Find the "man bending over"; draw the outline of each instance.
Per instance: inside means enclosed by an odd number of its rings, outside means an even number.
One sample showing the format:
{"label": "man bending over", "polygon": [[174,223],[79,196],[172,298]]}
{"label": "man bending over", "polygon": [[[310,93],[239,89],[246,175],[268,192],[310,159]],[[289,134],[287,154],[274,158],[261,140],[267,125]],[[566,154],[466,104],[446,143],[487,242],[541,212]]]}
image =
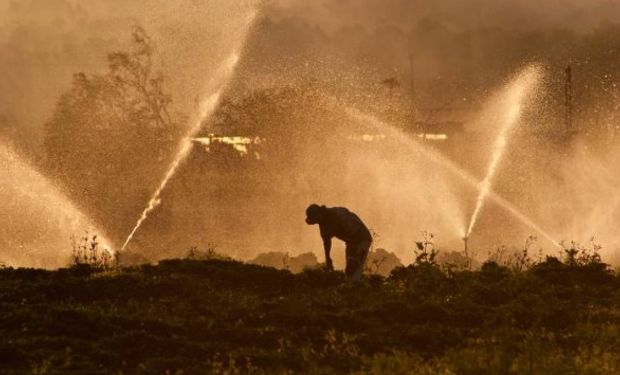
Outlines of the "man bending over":
{"label": "man bending over", "polygon": [[333,271],[333,263],[330,255],[332,244],[332,238],[335,237],[345,242],[346,246],[346,266],[345,273],[349,279],[357,281],[361,279],[371,243],[372,237],[368,229],[357,215],[351,212],[347,208],[341,207],[328,208],[325,206],[320,206],[316,204],[312,204],[306,210],[306,223],[310,225],[318,224],[320,229],[320,233],[323,240],[326,264],[329,269]]}

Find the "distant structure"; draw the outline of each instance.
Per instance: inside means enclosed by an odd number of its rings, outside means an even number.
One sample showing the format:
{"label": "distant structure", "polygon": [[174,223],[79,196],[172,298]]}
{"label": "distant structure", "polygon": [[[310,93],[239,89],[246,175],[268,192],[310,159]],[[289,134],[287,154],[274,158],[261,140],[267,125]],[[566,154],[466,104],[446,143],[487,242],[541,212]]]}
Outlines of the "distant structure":
{"label": "distant structure", "polygon": [[418,115],[421,119],[414,121],[414,128],[419,138],[423,140],[436,141],[446,141],[450,139],[455,135],[460,134],[464,132],[465,119],[470,115],[471,109],[466,107],[453,107],[445,106],[439,107],[418,109]]}
{"label": "distant structure", "polygon": [[418,137],[423,141],[429,141],[439,145],[447,146],[449,142],[453,138],[457,138],[464,133],[464,126],[468,119],[471,115],[472,109],[468,107],[460,106],[445,105],[437,107],[424,108],[419,105],[417,95],[415,63],[415,55],[413,51],[409,52],[409,84],[410,106],[412,129]]}
{"label": "distant structure", "polygon": [[280,269],[288,270],[293,273],[299,273],[308,268],[314,268],[318,266],[318,258],[312,253],[305,253],[292,257],[287,253],[275,252],[260,253],[257,257],[249,261],[250,264],[253,264]]}
{"label": "distant structure", "polygon": [[[477,109],[472,107],[447,105],[436,107],[421,108],[416,100],[415,96],[413,57],[411,57],[411,75],[412,131],[423,141],[430,141],[434,144],[449,151],[455,148],[459,149],[459,144],[467,140],[467,135],[465,131],[465,126]],[[575,123],[574,114],[574,77],[572,65],[568,64],[564,69],[564,107],[563,134],[556,139],[564,141],[572,142],[579,130]]]}

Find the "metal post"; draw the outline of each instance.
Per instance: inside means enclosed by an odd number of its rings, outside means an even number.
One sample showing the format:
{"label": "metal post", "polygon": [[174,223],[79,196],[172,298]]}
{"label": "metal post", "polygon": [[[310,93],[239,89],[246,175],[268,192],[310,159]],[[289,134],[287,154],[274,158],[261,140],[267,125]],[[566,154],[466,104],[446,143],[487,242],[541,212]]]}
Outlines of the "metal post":
{"label": "metal post", "polygon": [[410,104],[411,108],[410,109],[412,123],[414,130],[416,126],[416,117],[417,119],[416,110],[416,94],[415,79],[414,56],[413,52],[410,52],[409,58],[410,78]]}
{"label": "metal post", "polygon": [[573,122],[573,98],[572,75],[572,69],[571,65],[568,65],[565,70],[565,129],[567,134],[571,135],[574,133]]}
{"label": "metal post", "polygon": [[466,259],[466,266],[469,270],[470,266],[470,261],[468,249],[468,238],[466,235],[464,238],[463,236],[464,248],[464,255]]}
{"label": "metal post", "polygon": [[415,95],[416,91],[415,82],[414,58],[414,57],[413,53],[410,53],[409,59],[410,65],[410,87],[411,103],[412,109],[415,109]]}

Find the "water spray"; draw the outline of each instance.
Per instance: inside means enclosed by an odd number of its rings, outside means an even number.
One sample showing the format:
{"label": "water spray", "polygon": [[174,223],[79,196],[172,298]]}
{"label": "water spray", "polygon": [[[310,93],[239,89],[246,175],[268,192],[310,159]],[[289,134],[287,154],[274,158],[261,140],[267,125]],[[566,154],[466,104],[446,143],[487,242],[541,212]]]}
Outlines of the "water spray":
{"label": "water spray", "polygon": [[[238,63],[240,58],[237,48],[226,60],[215,75],[216,81],[212,83],[211,87],[215,87],[215,92],[201,102],[196,118],[191,127],[182,140],[175,156],[163,179],[151,197],[147,205],[133,229],[128,236],[121,249],[122,252],[131,241],[150,213],[158,207],[161,203],[161,195],[164,190],[181,165],[189,155],[192,149],[193,143],[192,141],[201,129],[204,122],[210,118],[215,111],[226,88],[228,82]],[[252,12],[248,18],[246,25],[248,29],[252,25],[257,14],[256,12]]]}
{"label": "water spray", "polygon": [[[20,250],[20,256],[11,261],[12,265],[28,267],[39,266],[50,268],[65,266],[68,258],[66,242],[66,232],[76,235],[86,232],[96,236],[101,250],[113,255],[112,243],[93,218],[89,216],[70,200],[62,189],[51,180],[42,174],[34,167],[4,138],[0,136],[0,176],[2,180],[0,188],[0,199],[11,200],[2,208],[7,211],[8,227],[6,221],[0,221],[5,227],[0,242],[7,247],[4,256],[10,257],[11,246],[7,246],[5,240],[10,244],[14,242]],[[45,226],[43,234],[34,232],[37,225]],[[45,241],[45,247],[40,246],[38,239]],[[57,258],[52,260],[49,254],[54,252]],[[35,259],[27,254],[42,255]],[[57,235],[52,229],[58,229]],[[34,209],[37,214],[32,214]],[[49,253],[43,253],[46,249]]]}
{"label": "water spray", "polygon": [[470,236],[477,222],[482,209],[489,193],[500,162],[506,150],[510,133],[517,123],[521,114],[521,106],[526,96],[534,89],[540,78],[540,71],[538,67],[533,66],[526,69],[511,86],[505,99],[509,108],[502,122],[502,126],[494,144],[492,152],[491,159],[487,172],[481,184],[474,211],[471,218],[465,237]]}
{"label": "water spray", "polygon": [[[176,173],[179,167],[189,154],[192,149],[192,140],[201,128],[202,120],[195,123],[183,139],[177,153],[160,184],[156,189],[136,224],[121,248],[122,252],[132,239],[137,231],[141,226],[151,212],[157,208],[161,203],[161,194],[168,184],[171,179]],[[218,91],[207,99],[201,112],[205,115],[201,119],[206,119],[215,109],[219,101],[221,91]]]}
{"label": "water spray", "polygon": [[496,172],[507,145],[507,134],[510,129],[516,123],[520,113],[520,105],[515,105],[510,111],[504,127],[502,129],[493,148],[491,159],[487,173],[481,183],[481,188],[478,195],[475,208],[470,221],[467,232],[467,236],[471,235],[473,229],[476,224],[486,199],[488,195]]}
{"label": "water spray", "polygon": [[[480,191],[481,187],[480,182],[470,174],[455,163],[438,152],[430,148],[426,148],[421,145],[406,132],[381,120],[376,117],[352,107],[346,107],[347,114],[357,121],[362,121],[371,125],[384,132],[389,133],[392,137],[399,138],[406,140],[408,145],[424,150],[422,155],[441,168],[444,168],[460,179],[476,189]],[[487,198],[492,200],[496,204],[511,214],[519,221],[541,235],[557,247],[562,247],[559,243],[530,218],[511,203],[496,193],[489,187],[487,194]],[[463,239],[468,238],[463,227],[460,231]]]}

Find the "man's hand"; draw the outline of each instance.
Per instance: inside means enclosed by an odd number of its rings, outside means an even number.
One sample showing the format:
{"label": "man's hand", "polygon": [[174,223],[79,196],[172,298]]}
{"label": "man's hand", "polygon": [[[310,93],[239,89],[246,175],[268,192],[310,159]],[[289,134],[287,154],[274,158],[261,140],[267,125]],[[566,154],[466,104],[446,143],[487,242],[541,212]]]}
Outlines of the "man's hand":
{"label": "man's hand", "polygon": [[326,268],[328,271],[332,271],[334,270],[333,263],[331,258],[327,258],[325,264],[326,262]]}

